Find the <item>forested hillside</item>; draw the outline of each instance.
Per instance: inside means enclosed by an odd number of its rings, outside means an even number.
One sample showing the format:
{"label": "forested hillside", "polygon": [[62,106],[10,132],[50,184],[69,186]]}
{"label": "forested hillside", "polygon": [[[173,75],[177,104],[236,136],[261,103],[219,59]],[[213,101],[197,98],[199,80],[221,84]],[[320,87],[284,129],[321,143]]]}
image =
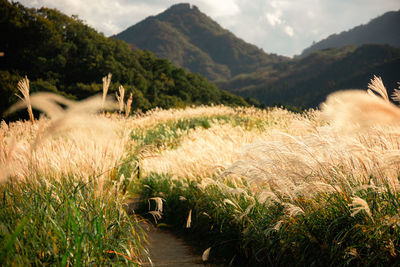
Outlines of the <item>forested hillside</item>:
{"label": "forested hillside", "polygon": [[129,43],[142,49],[147,49],[153,52],[158,56],[169,59],[176,64],[192,71],[201,73],[211,80],[228,79],[239,74],[248,73],[261,69],[273,69],[275,64],[288,60],[288,58],[272,54],[268,54],[254,45],[248,43],[237,37],[229,31],[221,27],[219,24],[203,13],[195,6],[188,4],[178,4],[172,6],[162,13],[155,16],[151,16],[116,35],[115,38],[122,39]]}
{"label": "forested hillside", "polygon": [[[173,62],[189,70],[202,73],[215,82],[218,87],[240,95],[247,98],[253,98],[266,105],[281,105],[301,107],[316,107],[325,100],[326,96],[333,91],[354,88],[365,88],[374,74],[381,75],[390,91],[397,87],[398,73],[395,69],[400,69],[399,60],[399,49],[382,43],[396,44],[399,37],[397,24],[399,12],[389,12],[366,25],[362,25],[351,30],[338,35],[332,35],[328,40],[343,40],[347,42],[339,42],[332,48],[317,50],[326,46],[319,47],[319,42],[311,49],[305,50],[304,56],[291,59],[267,53],[245,42],[220,26],[195,6],[188,4],[178,4],[172,6],[162,13],[155,16],[151,16],[115,36],[128,42],[133,46],[149,50],[162,57],[168,58]],[[321,45],[326,43],[325,39]]]}
{"label": "forested hillside", "polygon": [[31,82],[31,91],[47,91],[59,93],[75,99],[80,99],[100,92],[102,87],[100,79],[108,73],[112,73],[111,93],[117,89],[120,84],[124,85],[128,95],[133,92],[133,108],[145,110],[158,106],[163,108],[176,107],[194,104],[218,104],[247,105],[246,101],[225,91],[221,91],[204,77],[198,74],[193,74],[181,68],[176,67],[168,60],[158,58],[150,52],[139,50],[131,51],[129,45],[122,41],[111,38],[107,38],[90,27],[77,17],[69,17],[56,10],[47,8],[35,9],[28,9],[18,3],[10,3],[6,0],[0,0],[0,31],[2,35],[0,42],[0,52],[4,52],[4,56],[0,58],[0,115],[18,99],[15,95],[17,81],[27,74]]}
{"label": "forested hillside", "polygon": [[241,75],[230,81],[217,83],[219,86],[246,97],[253,97],[267,105],[284,105],[302,107],[306,108],[311,107],[317,107],[321,102],[325,101],[327,95],[337,90],[350,89],[357,89],[366,87],[371,78],[375,75],[381,76],[385,82],[390,95],[394,89],[398,87],[397,81],[398,81],[400,65],[400,49],[385,45],[365,45],[358,48],[350,46],[339,49],[328,49],[315,52],[304,58],[297,58],[285,64],[280,64],[280,69],[274,72],[258,72],[246,75]]}
{"label": "forested hillside", "polygon": [[388,12],[376,18],[372,19],[369,23],[355,27],[347,31],[344,31],[338,34],[333,34],[322,40],[303,50],[301,56],[303,57],[318,50],[330,48],[339,48],[350,45],[359,46],[366,44],[387,44],[396,47],[400,47],[400,10]]}

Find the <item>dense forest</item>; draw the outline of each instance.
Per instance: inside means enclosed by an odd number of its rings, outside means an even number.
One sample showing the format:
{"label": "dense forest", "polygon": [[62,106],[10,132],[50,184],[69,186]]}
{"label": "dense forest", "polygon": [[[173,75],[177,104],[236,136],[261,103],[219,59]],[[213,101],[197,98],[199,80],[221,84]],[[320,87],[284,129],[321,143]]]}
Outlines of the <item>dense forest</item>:
{"label": "dense forest", "polygon": [[390,95],[394,89],[398,87],[400,64],[400,48],[396,48],[386,45],[371,44],[358,47],[350,46],[339,48],[326,49],[314,52],[303,58],[296,58],[289,62],[280,64],[276,71],[262,72],[262,71],[244,75],[240,75],[228,81],[216,83],[218,86],[245,97],[252,97],[267,105],[275,105],[294,106],[304,108],[317,107],[321,102],[325,101],[327,95],[335,91],[347,89],[355,89],[366,88],[371,79],[374,75],[381,76]]}
{"label": "dense forest", "polygon": [[101,82],[103,76],[112,73],[111,93],[117,89],[119,85],[123,85],[128,93],[133,92],[133,109],[147,110],[156,107],[169,108],[195,104],[210,104],[249,105],[244,99],[219,89],[200,74],[193,74],[186,70],[176,67],[169,60],[158,58],[150,52],[141,50],[131,50],[128,44],[120,40],[109,38],[91,28],[76,16],[69,17],[56,10],[47,8],[35,9],[29,9],[18,3],[11,3],[6,0],[0,0],[0,31],[2,35],[0,42],[0,52],[5,53],[0,59],[0,115],[10,106],[18,100],[15,94],[17,81],[26,75],[31,81],[31,92],[40,91],[48,91],[62,94],[73,99],[81,99],[100,92],[102,87]]}

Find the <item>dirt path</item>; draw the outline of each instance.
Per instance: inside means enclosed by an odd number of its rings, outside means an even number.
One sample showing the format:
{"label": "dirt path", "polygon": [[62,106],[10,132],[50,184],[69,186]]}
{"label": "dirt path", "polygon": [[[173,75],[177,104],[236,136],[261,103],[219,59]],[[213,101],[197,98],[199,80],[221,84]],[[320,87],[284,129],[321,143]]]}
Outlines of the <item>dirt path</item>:
{"label": "dirt path", "polygon": [[180,266],[184,267],[195,266],[208,266],[202,262],[201,255],[194,254],[192,249],[180,238],[167,231],[157,228],[150,224],[149,223],[148,230],[148,238],[149,244],[148,248],[150,256],[150,260],[146,260],[148,261],[142,266]]}
{"label": "dirt path", "polygon": [[[145,259],[142,266],[146,266],[163,267],[168,266],[175,267],[206,266],[212,266],[209,264],[203,263],[201,255],[195,253],[193,249],[185,243],[185,241],[181,238],[176,236],[170,232],[156,227],[150,222],[149,222],[142,225],[142,226],[147,232],[149,244],[147,248],[149,252],[149,258]],[[127,201],[127,211],[132,214],[139,206],[141,200],[138,198],[133,198]]]}

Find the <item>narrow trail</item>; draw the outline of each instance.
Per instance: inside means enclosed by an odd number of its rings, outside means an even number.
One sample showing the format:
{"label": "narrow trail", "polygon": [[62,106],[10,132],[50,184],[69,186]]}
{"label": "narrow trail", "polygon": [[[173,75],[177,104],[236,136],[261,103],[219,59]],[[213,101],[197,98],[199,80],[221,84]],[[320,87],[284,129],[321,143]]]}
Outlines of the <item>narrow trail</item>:
{"label": "narrow trail", "polygon": [[[169,231],[155,227],[151,222],[141,224],[147,233],[147,239],[149,243],[147,247],[149,253],[148,258],[143,260],[142,266],[166,267],[167,266],[175,267],[208,266],[216,266],[210,264],[204,263],[200,254],[196,253],[194,249],[188,245],[186,243],[182,238],[176,236]],[[134,213],[134,210],[139,206],[140,202],[139,198],[134,198],[127,201],[127,209],[129,213]]]}
{"label": "narrow trail", "polygon": [[144,263],[143,266],[180,266],[184,267],[195,266],[208,266],[202,262],[201,256],[194,253],[192,248],[187,245],[184,240],[178,237],[169,232],[155,227],[151,223],[146,226],[148,229],[148,239],[149,243],[148,247],[150,260]]}

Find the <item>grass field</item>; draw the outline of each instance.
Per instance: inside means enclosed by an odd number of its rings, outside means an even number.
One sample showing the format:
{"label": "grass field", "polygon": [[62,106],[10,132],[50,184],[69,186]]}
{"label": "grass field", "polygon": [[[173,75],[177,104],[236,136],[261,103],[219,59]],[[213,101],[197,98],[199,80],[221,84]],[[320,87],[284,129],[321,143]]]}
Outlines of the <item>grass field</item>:
{"label": "grass field", "polygon": [[400,152],[400,109],[390,102],[378,78],[369,87],[380,95],[358,91],[337,92],[329,97],[319,111],[310,110],[300,114],[277,108],[262,110],[251,108],[232,108],[223,106],[199,107],[171,110],[154,110],[144,114],[129,116],[95,112],[107,104],[106,99],[90,99],[83,103],[67,103],[68,111],[57,109],[56,115],[29,122],[1,123],[0,138],[0,195],[0,261],[8,265],[46,264],[67,265],[138,265],[146,256],[146,237],[140,226],[141,217],[128,215],[123,208],[126,200],[138,195],[144,200],[146,213],[161,226],[171,226],[190,237],[204,253],[204,259],[217,259],[224,264],[275,265],[282,266],[295,264],[300,266],[399,265],[400,241],[400,200],[399,196]]}

